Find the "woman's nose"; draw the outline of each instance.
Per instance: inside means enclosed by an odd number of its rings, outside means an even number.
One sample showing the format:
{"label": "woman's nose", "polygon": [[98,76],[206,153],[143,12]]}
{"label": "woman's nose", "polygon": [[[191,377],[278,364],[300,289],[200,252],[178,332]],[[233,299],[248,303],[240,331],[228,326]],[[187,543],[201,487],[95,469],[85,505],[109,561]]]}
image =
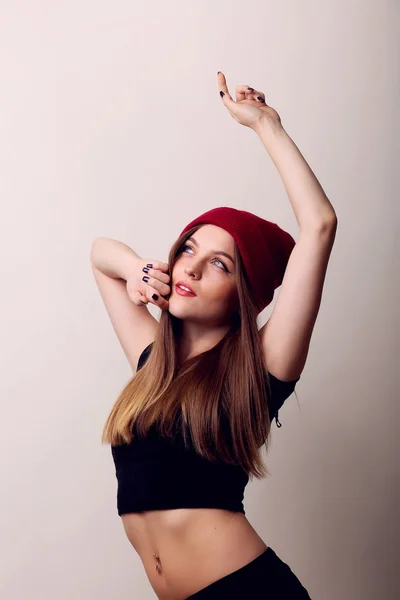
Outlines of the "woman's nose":
{"label": "woman's nose", "polygon": [[187,275],[195,275],[195,277],[198,277],[198,270],[191,268],[186,268],[185,271]]}

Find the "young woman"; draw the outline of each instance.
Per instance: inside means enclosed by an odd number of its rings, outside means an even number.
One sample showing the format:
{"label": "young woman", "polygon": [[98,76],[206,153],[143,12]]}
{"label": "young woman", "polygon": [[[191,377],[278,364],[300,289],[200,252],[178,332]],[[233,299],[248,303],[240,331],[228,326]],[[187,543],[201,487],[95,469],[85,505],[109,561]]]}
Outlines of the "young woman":
{"label": "young woman", "polygon": [[[335,211],[300,152],[284,130],[278,113],[265,103],[264,94],[246,86],[237,86],[236,102],[230,97],[223,74],[218,72],[219,89],[226,108],[238,122],[257,132],[279,171],[299,225],[298,242],[276,224],[245,211],[223,206],[205,212],[187,224],[170,250],[168,263],[142,258],[121,242],[100,237],[93,242],[91,253],[93,273],[114,328],[134,374],[117,399],[105,425],[102,441],[110,443],[118,481],[117,505],[127,537],[139,555],[151,585],[160,600],[253,599],[310,599],[308,592],[287,564],[263,541],[246,518],[243,504],[244,490],[249,478],[268,474],[260,455],[260,446],[268,446],[273,418],[279,428],[278,410],[293,391],[303,369],[320,304],[327,265],[335,237],[337,221]],[[269,321],[258,331],[257,316],[271,301],[276,288],[283,285]],[[148,302],[162,310],[159,322],[147,311]]]}

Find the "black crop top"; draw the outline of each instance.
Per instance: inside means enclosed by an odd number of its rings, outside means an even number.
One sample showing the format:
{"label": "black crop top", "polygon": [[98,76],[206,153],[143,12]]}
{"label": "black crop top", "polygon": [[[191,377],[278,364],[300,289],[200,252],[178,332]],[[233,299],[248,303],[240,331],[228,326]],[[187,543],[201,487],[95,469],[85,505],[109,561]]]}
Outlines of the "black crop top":
{"label": "black crop top", "polygon": [[[194,449],[186,448],[179,440],[171,442],[158,434],[156,430],[151,429],[146,438],[134,438],[131,443],[111,447],[118,485],[117,496],[118,515],[134,512],[180,508],[220,508],[245,514],[243,503],[244,491],[249,479],[248,475],[240,466],[230,465],[221,461],[213,463],[197,454]],[[275,417],[277,425],[281,426],[278,420],[278,411],[286,399],[291,395],[299,378],[289,382],[281,381],[268,372],[271,386],[271,399],[268,406],[271,423]],[[149,344],[139,357],[137,371],[144,365],[153,344]]]}

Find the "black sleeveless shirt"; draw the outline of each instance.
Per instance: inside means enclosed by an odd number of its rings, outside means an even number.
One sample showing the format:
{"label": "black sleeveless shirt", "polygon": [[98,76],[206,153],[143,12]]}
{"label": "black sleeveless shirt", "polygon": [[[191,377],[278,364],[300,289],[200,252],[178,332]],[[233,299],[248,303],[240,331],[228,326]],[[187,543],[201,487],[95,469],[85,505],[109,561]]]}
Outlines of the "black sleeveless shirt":
{"label": "black sleeveless shirt", "polygon": [[[111,447],[118,487],[117,494],[117,507],[119,515],[134,512],[180,508],[220,508],[245,514],[243,503],[244,491],[249,479],[248,475],[240,466],[230,465],[224,462],[212,462],[202,457],[192,449],[186,448],[180,440],[173,441],[163,438],[153,427],[146,437],[141,439],[136,437],[131,443]],[[278,420],[278,412],[284,402],[292,393],[299,378],[289,382],[281,381],[268,372],[271,389],[271,397],[268,407],[271,422],[275,418],[278,427],[282,426]],[[137,371],[143,366],[150,353],[152,344],[149,344],[139,357]]]}

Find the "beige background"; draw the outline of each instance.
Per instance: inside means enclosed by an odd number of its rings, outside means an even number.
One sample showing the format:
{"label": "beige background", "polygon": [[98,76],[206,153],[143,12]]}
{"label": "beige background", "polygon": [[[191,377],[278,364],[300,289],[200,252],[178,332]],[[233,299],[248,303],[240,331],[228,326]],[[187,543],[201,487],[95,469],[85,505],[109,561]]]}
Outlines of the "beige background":
{"label": "beige background", "polygon": [[[297,223],[277,170],[255,133],[234,121],[218,97],[216,71],[224,71],[232,96],[238,83],[262,90],[319,179],[337,212],[339,225],[306,368],[297,387],[300,408],[293,394],[280,414],[282,429],[273,428],[269,465],[272,477],[249,484],[245,497],[246,515],[258,532],[293,569],[315,600],[393,600],[398,597],[399,415],[399,256],[397,238],[399,227],[399,3],[393,0],[242,2],[97,2],[86,0],[63,2],[2,0],[0,24],[0,138],[2,375],[1,392],[0,597],[9,600],[63,600],[150,599],[155,597],[137,555],[126,539],[116,508],[116,480],[109,446],[100,446],[101,429],[114,401],[131,372],[102,304],[90,268],[89,254],[93,238],[103,236],[122,240],[144,257],[167,260],[169,246],[189,220],[214,206],[225,205],[246,209],[279,223],[297,239]],[[260,327],[270,315],[280,290],[260,318]]]}

